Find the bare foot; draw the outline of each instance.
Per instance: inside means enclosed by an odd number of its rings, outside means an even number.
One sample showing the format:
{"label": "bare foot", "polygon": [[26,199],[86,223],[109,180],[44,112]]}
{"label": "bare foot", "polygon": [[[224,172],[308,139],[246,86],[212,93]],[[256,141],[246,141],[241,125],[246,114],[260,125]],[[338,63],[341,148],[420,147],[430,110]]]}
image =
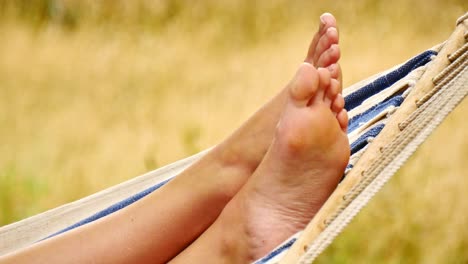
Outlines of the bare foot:
{"label": "bare foot", "polygon": [[324,69],[316,70],[311,64],[305,63],[300,67],[296,76],[289,86],[287,100],[275,133],[275,137],[259,167],[235,197],[230,201],[214,224],[193,244],[173,261],[183,263],[190,260],[194,263],[202,260],[214,263],[247,263],[263,256],[286,239],[306,226],[336,187],[343,174],[349,158],[349,143],[346,135],[347,115],[343,107],[339,108],[338,86],[338,81],[330,78],[330,72]]}
{"label": "bare foot", "polygon": [[[165,226],[164,233],[159,232],[159,235],[170,234],[174,239],[169,243],[164,243],[157,257],[151,256],[156,261],[165,262],[191,243],[207,229],[215,221],[229,201],[234,197],[258,167],[275,136],[275,130],[283,110],[290,96],[290,90],[296,85],[294,81],[289,84],[270,101],[260,109],[238,129],[230,136],[173,180],[151,195],[150,199],[154,199],[158,196],[167,198],[179,193],[184,193],[184,196],[179,195],[173,198],[179,203],[172,201],[171,206],[166,214],[182,216],[178,222],[162,223],[159,226]],[[326,14],[321,17],[322,23],[311,44],[305,61],[313,65],[327,68],[333,79],[331,90],[335,93],[341,92],[341,71],[338,63],[339,55],[338,38],[335,19],[330,14]],[[335,100],[329,104],[337,105],[335,113],[338,117],[340,106],[344,105],[343,97],[337,96]],[[177,228],[180,226],[190,226],[183,229]],[[159,244],[152,247],[157,248]]]}
{"label": "bare foot", "polygon": [[[236,131],[229,137],[214,149],[211,154],[222,161],[222,166],[231,168],[232,173],[224,178],[222,174],[220,180],[224,181],[223,185],[227,187],[229,194],[234,195],[240,188],[257,167],[263,158],[274,137],[274,132],[282,111],[287,100],[289,91],[292,84],[290,83],[278,94],[265,105],[261,108]],[[341,70],[338,61],[340,57],[340,49],[338,45],[339,38],[336,20],[331,14],[325,13],[320,18],[320,25],[310,45],[305,61],[316,67],[326,68],[330,73],[331,78],[334,79],[333,84],[334,93],[341,93]],[[333,112],[338,115],[338,110],[343,108],[344,101],[340,94],[333,102]],[[237,176],[232,176],[231,174],[236,174]]]}
{"label": "bare foot", "polygon": [[[310,65],[304,64],[299,71],[296,83],[290,91],[288,101],[277,128],[275,138],[260,166],[246,186],[243,198],[247,234],[250,234],[251,256],[255,259],[263,256],[283,241],[306,226],[336,187],[348,162],[350,153],[348,140],[346,135],[347,115],[343,107],[332,110],[332,104],[336,99],[337,94],[334,82],[330,77],[328,72],[321,69],[317,70]],[[335,110],[338,114],[332,114]]]}

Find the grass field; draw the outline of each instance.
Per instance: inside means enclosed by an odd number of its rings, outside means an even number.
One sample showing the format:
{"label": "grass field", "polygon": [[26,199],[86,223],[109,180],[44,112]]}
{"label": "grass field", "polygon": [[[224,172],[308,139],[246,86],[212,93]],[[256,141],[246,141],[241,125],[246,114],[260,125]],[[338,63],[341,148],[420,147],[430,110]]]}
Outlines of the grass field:
{"label": "grass field", "polygon": [[[206,1],[195,4],[184,1],[90,1],[0,0],[0,226],[77,199],[202,150],[219,142],[286,83],[304,57],[307,46],[318,24],[318,16],[325,11],[334,13],[340,24],[343,72],[346,85],[402,62],[410,57],[447,39],[454,27],[456,18],[468,10],[465,1],[336,1],[332,3],[278,0],[272,1]],[[465,120],[468,104],[466,99],[320,258],[318,263],[468,263],[468,232],[468,127]]]}

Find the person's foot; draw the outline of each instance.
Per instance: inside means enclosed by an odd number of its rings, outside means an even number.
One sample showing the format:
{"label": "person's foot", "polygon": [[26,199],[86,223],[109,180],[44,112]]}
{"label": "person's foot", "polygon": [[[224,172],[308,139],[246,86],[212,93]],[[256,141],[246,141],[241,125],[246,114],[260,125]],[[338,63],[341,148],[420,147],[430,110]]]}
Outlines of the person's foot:
{"label": "person's foot", "polygon": [[[190,218],[197,218],[197,225],[185,230],[178,235],[178,245],[173,245],[173,249],[179,249],[188,245],[214,222],[226,205],[238,192],[257,168],[262,160],[275,135],[275,129],[278,123],[282,111],[289,97],[294,82],[291,82],[271,100],[261,108],[227,139],[210,151],[197,162],[188,168],[168,184],[167,188],[173,188],[180,185],[181,193],[189,181],[189,193],[202,193],[207,194],[196,199],[207,201],[191,209]],[[317,67],[327,68],[331,76],[335,79],[333,87],[336,93],[341,92],[341,72],[338,62],[340,55],[336,25],[336,21],[332,15],[324,13],[321,17],[320,27],[311,44],[305,61]],[[335,100],[332,105],[338,105],[334,108],[339,109],[345,102],[338,96],[342,100]],[[172,254],[177,250],[167,250],[167,256]]]}
{"label": "person's foot", "polygon": [[259,168],[248,182],[242,194],[242,201],[245,211],[246,230],[249,237],[252,252],[249,254],[255,259],[261,257],[287,238],[306,226],[334,190],[342,176],[349,159],[350,152],[348,140],[346,135],[347,121],[347,113],[343,108],[342,97],[337,97],[338,91],[334,88],[338,82],[330,78],[329,73],[321,69],[317,70],[309,64],[303,64],[299,70],[294,84],[290,90],[288,101],[276,130],[275,138]]}
{"label": "person's foot", "polygon": [[316,70],[310,63],[303,63],[288,88],[287,101],[276,129],[274,139],[258,168],[237,194],[226,206],[214,224],[195,242],[175,259],[173,263],[184,263],[189,260],[199,261],[203,260],[207,263],[246,263],[262,257],[286,239],[306,226],[334,190],[342,176],[350,156],[349,143],[346,135],[347,121],[347,114],[343,107],[343,98],[338,95],[338,81],[330,78],[330,73],[324,69]]}
{"label": "person's foot", "polygon": [[[282,111],[289,95],[288,94],[292,83],[290,83],[278,94],[269,102],[261,108],[236,131],[229,137],[220,144],[211,152],[211,156],[215,157],[223,162],[223,167],[229,167],[233,173],[226,175],[221,174],[220,179],[227,188],[230,195],[234,195],[240,188],[257,167],[263,158],[274,136],[274,132]],[[325,13],[320,18],[320,25],[310,45],[305,61],[316,67],[326,68],[330,73],[331,78],[335,79],[333,88],[335,89],[335,93],[341,93],[341,70],[338,61],[340,57],[340,50],[338,44],[339,39],[337,26],[335,18],[331,14]],[[338,105],[332,109],[342,108],[343,100],[338,100]],[[231,174],[237,174],[233,177]]]}
{"label": "person's foot", "polygon": [[[203,197],[207,202],[207,206],[202,206],[197,210],[193,210],[193,217],[199,219],[197,228],[192,228],[179,236],[180,245],[186,245],[191,242],[210,226],[226,205],[238,192],[256,170],[266,153],[275,135],[275,129],[278,123],[282,111],[290,95],[291,86],[295,84],[293,80],[273,98],[252,116],[238,129],[224,141],[209,152],[200,160],[191,166],[174,180],[182,182],[186,176],[194,182],[192,188],[197,189],[204,189],[203,193],[210,193],[209,197]],[[338,62],[340,55],[340,50],[338,44],[338,32],[335,18],[329,14],[325,14],[320,17],[320,26],[310,45],[305,61],[316,67],[327,68],[334,83],[333,88],[336,93],[341,93],[341,70]],[[343,109],[344,101],[340,95],[332,103],[332,108],[338,117],[342,119],[344,115],[337,110]],[[203,186],[194,187],[198,183],[203,183]],[[198,215],[203,214],[203,221]],[[174,246],[175,249],[181,246]]]}
{"label": "person's foot", "polygon": [[[166,262],[189,245],[211,226],[229,202],[238,192],[257,168],[262,160],[275,135],[275,130],[282,111],[290,95],[290,91],[296,83],[292,82],[277,95],[259,110],[228,138],[208,152],[199,160],[193,164],[164,186],[145,198],[157,201],[158,196],[170,201],[170,207],[164,209],[165,215],[179,216],[172,221],[159,224],[161,231],[158,235],[170,234],[173,238],[169,244],[163,238],[160,242],[165,244],[160,246],[165,249],[158,252],[156,262]],[[338,62],[339,54],[337,30],[331,29],[336,27],[336,22],[332,15],[326,14],[321,17],[322,23],[309,48],[308,56],[305,61],[318,67],[326,68],[335,79],[333,88],[336,94],[341,91],[340,72]],[[343,100],[335,100],[336,109],[344,104]],[[180,226],[187,226],[182,230]],[[157,249],[159,245],[152,245]],[[181,192],[185,195],[176,195]]]}

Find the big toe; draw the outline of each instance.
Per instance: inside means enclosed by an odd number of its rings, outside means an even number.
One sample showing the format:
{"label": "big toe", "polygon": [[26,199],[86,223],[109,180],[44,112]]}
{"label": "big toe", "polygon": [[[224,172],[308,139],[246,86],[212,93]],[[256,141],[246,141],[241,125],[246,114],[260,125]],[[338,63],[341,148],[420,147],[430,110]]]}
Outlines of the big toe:
{"label": "big toe", "polygon": [[305,105],[314,95],[317,91],[319,79],[317,70],[309,63],[303,63],[299,68],[297,72],[295,77],[291,83],[290,88],[290,95],[294,102],[300,104]]}

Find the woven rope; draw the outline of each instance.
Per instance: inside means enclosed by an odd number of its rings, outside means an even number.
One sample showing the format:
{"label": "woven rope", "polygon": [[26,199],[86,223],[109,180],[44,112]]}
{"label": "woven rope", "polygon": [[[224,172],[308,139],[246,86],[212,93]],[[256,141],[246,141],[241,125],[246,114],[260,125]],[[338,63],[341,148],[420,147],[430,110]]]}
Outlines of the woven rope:
{"label": "woven rope", "polygon": [[460,24],[464,22],[464,20],[468,19],[468,12],[464,14],[464,15],[457,19],[456,25],[458,26]]}
{"label": "woven rope", "polygon": [[[448,75],[452,73],[454,69],[458,67],[458,64],[460,64],[464,62],[466,58],[467,55],[465,46],[467,46],[468,43],[456,51],[449,56],[449,62],[450,60],[450,56],[455,55],[457,56],[453,56],[454,60],[451,64],[440,73],[436,76],[433,79],[433,84],[437,84]],[[461,50],[462,51],[464,52],[462,54]]]}
{"label": "woven rope", "polygon": [[[425,95],[419,100],[416,103],[417,106],[420,107],[431,98],[432,98],[434,94],[438,92],[441,88],[456,76],[465,68],[468,66],[468,60],[466,60],[468,53],[465,53],[465,56],[461,57],[459,57],[464,59],[464,61],[456,65],[459,67],[455,68],[451,67],[453,71],[448,75],[446,75],[444,79],[440,80],[439,79],[439,84],[438,84],[429,92]],[[399,125],[400,130],[404,130],[408,125],[410,123],[414,121],[415,115],[418,112],[414,112],[416,113],[411,115],[408,118],[401,123]]]}
{"label": "woven rope", "polygon": [[466,84],[468,80],[468,71],[465,63],[457,64],[460,69],[458,75],[447,75],[446,79],[451,78],[450,81],[444,82],[443,87],[439,89],[437,93],[421,107],[415,111],[413,122],[409,123],[404,131],[401,132],[383,151],[381,159],[373,163],[364,174],[364,177],[360,184],[351,190],[348,197],[346,197],[348,206],[341,207],[338,213],[331,217],[331,221],[327,221],[327,227],[308,248],[307,252],[300,258],[300,263],[311,263],[333,240],[351,220],[362,208],[394,174],[416,149],[468,93],[468,87]]}
{"label": "woven rope", "polygon": [[468,50],[468,44],[467,42],[464,46],[455,52],[448,56],[449,61],[452,62],[454,61],[464,53]]}

